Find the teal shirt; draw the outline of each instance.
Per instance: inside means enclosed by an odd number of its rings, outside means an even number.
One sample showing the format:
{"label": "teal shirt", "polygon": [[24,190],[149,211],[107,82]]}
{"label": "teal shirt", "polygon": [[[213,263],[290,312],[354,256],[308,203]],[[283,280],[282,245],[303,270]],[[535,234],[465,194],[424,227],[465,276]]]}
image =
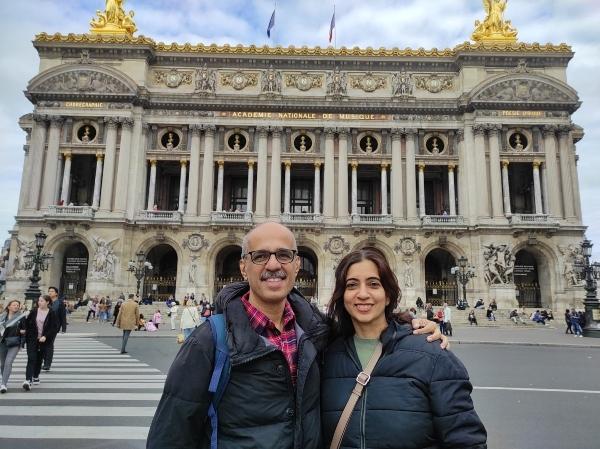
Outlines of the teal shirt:
{"label": "teal shirt", "polygon": [[366,367],[374,351],[376,346],[379,341],[378,339],[362,339],[355,335],[353,338],[354,340],[355,349],[356,349],[362,369]]}

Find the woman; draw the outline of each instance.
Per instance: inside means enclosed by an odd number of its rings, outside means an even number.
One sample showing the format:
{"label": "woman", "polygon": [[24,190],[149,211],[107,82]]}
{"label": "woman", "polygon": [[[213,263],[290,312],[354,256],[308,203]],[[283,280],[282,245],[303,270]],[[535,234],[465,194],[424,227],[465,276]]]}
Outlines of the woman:
{"label": "woman", "polygon": [[39,384],[39,376],[47,347],[47,343],[51,343],[57,335],[59,328],[57,316],[54,311],[50,309],[51,299],[49,295],[41,295],[37,301],[37,305],[28,316],[26,322],[27,363],[26,370],[26,379],[22,386],[24,390],[29,391],[32,385]]}
{"label": "woman", "polygon": [[474,310],[472,309],[469,314],[468,317],[468,319],[470,326],[473,325],[478,326],[478,324],[476,316]]}
{"label": "woman", "polygon": [[25,315],[20,312],[21,304],[19,300],[12,300],[8,302],[5,310],[0,316],[0,368],[2,376],[0,387],[0,393],[6,393],[8,382],[12,369],[13,363],[20,349],[22,337],[25,335]]}
{"label": "woman", "polygon": [[195,303],[192,299],[188,299],[182,312],[180,322],[180,328],[184,335],[184,339],[187,339],[199,324],[199,317],[198,310]]}
{"label": "woman", "polygon": [[486,431],[474,409],[470,394],[472,389],[466,369],[453,354],[427,342],[425,337],[413,335],[411,326],[397,321],[393,313],[400,297],[400,291],[396,277],[381,252],[373,248],[364,248],[347,254],[339,264],[335,272],[336,282],[327,316],[333,321],[334,340],[325,353],[322,382],[322,412],[323,431],[326,447],[330,447],[341,413],[357,384],[356,378],[366,367],[373,354],[382,346],[382,352],[369,378],[362,374],[360,378],[366,386],[358,403],[351,413],[349,424],[340,442],[343,448],[437,448],[486,449]]}

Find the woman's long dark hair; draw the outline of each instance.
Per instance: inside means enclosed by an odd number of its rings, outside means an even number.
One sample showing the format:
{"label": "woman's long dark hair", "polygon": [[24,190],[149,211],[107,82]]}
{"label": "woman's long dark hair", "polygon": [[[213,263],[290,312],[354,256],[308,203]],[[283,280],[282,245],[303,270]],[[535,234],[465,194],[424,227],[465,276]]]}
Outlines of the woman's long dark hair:
{"label": "woman's long dark hair", "polygon": [[[335,274],[335,285],[333,294],[328,307],[327,315],[333,327],[333,335],[341,335],[345,337],[354,335],[355,331],[351,318],[344,306],[344,295],[346,287],[346,280],[347,274],[351,266],[364,260],[368,260],[374,263],[377,267],[381,283],[386,295],[389,300],[389,304],[385,308],[385,317],[388,322],[395,318],[394,311],[401,297],[401,292],[397,278],[384,255],[379,249],[372,247],[365,247],[351,252],[342,259],[336,269]],[[404,315],[399,318],[403,321]]]}

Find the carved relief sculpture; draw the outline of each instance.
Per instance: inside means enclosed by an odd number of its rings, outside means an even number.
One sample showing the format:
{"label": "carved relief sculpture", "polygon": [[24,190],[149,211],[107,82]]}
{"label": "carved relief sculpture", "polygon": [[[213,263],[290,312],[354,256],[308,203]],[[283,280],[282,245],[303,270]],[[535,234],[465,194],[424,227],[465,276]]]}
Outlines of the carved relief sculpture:
{"label": "carved relief sculpture", "polygon": [[203,64],[205,65],[201,69],[196,69],[195,80],[195,88],[194,92],[202,94],[215,94],[216,90],[216,71],[213,69],[208,69],[207,64]]}
{"label": "carved relief sculpture", "polygon": [[33,89],[36,91],[49,92],[66,92],[73,93],[84,92],[107,93],[131,93],[130,88],[117,79],[111,76],[101,72],[89,70],[75,70],[56,75],[45,81]]}
{"label": "carved relief sculpture", "polygon": [[381,88],[385,88],[387,84],[386,78],[382,76],[374,75],[370,72],[368,72],[361,76],[350,76],[351,87],[355,89],[360,89],[366,92],[373,92]]}
{"label": "carved relief sculpture", "polygon": [[420,246],[413,237],[404,237],[395,245],[394,249],[397,253],[401,253],[405,256],[411,256],[421,250]]}
{"label": "carved relief sculpture", "polygon": [[186,85],[192,85],[192,73],[179,71],[175,69],[172,69],[167,71],[153,71],[153,83],[156,85],[165,85],[170,88],[176,88],[183,84]]}
{"label": "carved relief sculpture", "polygon": [[92,269],[91,278],[94,279],[106,280],[110,281],[114,280],[115,266],[118,260],[113,247],[118,238],[116,238],[110,241],[107,241],[99,237],[93,237],[93,240],[95,248],[95,254],[92,263]]}
{"label": "carved relief sculpture", "polygon": [[16,240],[17,245],[17,249],[11,273],[13,277],[18,279],[23,278],[27,278],[26,261],[28,254],[34,253],[35,245],[35,240],[29,241],[24,240],[17,237]]}
{"label": "carved relief sculpture", "polygon": [[299,90],[303,91],[307,91],[313,88],[321,88],[323,84],[323,80],[321,75],[314,74],[310,74],[306,72],[304,72],[297,74],[286,74],[285,77],[286,87],[295,87]]}
{"label": "carved relief sculpture", "polygon": [[512,25],[510,20],[504,20],[504,14],[507,4],[507,0],[483,0],[486,16],[482,23],[480,20],[475,21],[475,29],[472,35],[472,39],[477,42],[500,42],[511,43],[517,41],[517,31]]}
{"label": "carved relief sculpture", "polygon": [[237,90],[242,90],[249,86],[256,86],[258,83],[258,75],[255,73],[248,73],[239,71],[232,73],[226,73],[221,75],[221,84],[224,86],[230,86]]}
{"label": "carved relief sculpture", "polygon": [[190,248],[188,249],[193,252],[197,252],[205,248],[209,248],[210,242],[205,238],[203,234],[194,233],[189,235],[186,239],[183,240],[183,248]]}
{"label": "carved relief sculpture", "polygon": [[268,70],[262,72],[261,79],[261,93],[272,94],[281,94],[282,82],[281,72],[275,70],[271,64]]}
{"label": "carved relief sculpture", "polygon": [[326,87],[326,94],[332,96],[347,96],[347,83],[346,74],[341,71],[339,67],[337,67],[332,71],[327,74]]}
{"label": "carved relief sculpture", "polygon": [[579,245],[569,244],[567,247],[561,246],[558,247],[560,252],[563,256],[563,276],[568,287],[579,287],[585,285],[585,280],[581,278],[581,271],[579,267],[583,267],[585,262],[581,246]]}
{"label": "carved relief sculpture", "polygon": [[489,245],[484,245],[485,250],[483,254],[485,262],[484,267],[484,278],[489,285],[500,284],[508,284],[513,283],[513,275],[515,259],[513,254],[511,245],[507,244],[496,245],[491,244]]}
{"label": "carved relief sculpture", "polygon": [[415,86],[422,90],[426,90],[431,93],[438,93],[444,90],[452,90],[454,87],[454,76],[440,76],[436,74],[426,76],[415,76]]}
{"label": "carved relief sculpture", "polygon": [[105,11],[97,11],[97,17],[90,22],[91,27],[90,32],[93,34],[127,35],[132,36],[137,30],[134,20],[134,12],[125,13],[123,6],[125,0],[106,0],[105,7]]}
{"label": "carved relief sculpture", "polygon": [[486,89],[477,96],[477,100],[488,101],[508,101],[512,102],[519,101],[535,101],[539,102],[548,101],[568,101],[572,100],[569,96],[559,90],[555,87],[538,80],[526,79],[513,79],[500,82]]}
{"label": "carved relief sculpture", "polygon": [[404,284],[406,288],[413,288],[414,286],[414,272],[411,265],[412,263],[412,258],[405,258],[404,261],[406,267],[403,272]]}
{"label": "carved relief sculpture", "polygon": [[324,249],[332,254],[333,268],[335,269],[341,260],[344,256],[350,249],[350,244],[341,236],[332,236],[324,245]]}
{"label": "carved relief sculpture", "polygon": [[405,71],[393,73],[392,82],[392,95],[395,97],[405,97],[412,96],[413,92],[414,84],[410,75]]}

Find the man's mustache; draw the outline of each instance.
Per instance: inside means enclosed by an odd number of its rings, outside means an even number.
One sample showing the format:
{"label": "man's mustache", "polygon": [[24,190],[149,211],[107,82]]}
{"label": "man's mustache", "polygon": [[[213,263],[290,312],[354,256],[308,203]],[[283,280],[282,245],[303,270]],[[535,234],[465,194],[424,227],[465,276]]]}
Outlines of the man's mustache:
{"label": "man's mustache", "polygon": [[260,279],[263,281],[273,278],[275,279],[279,279],[283,280],[287,278],[287,274],[282,270],[278,270],[276,271],[266,271],[262,274],[261,275]]}

